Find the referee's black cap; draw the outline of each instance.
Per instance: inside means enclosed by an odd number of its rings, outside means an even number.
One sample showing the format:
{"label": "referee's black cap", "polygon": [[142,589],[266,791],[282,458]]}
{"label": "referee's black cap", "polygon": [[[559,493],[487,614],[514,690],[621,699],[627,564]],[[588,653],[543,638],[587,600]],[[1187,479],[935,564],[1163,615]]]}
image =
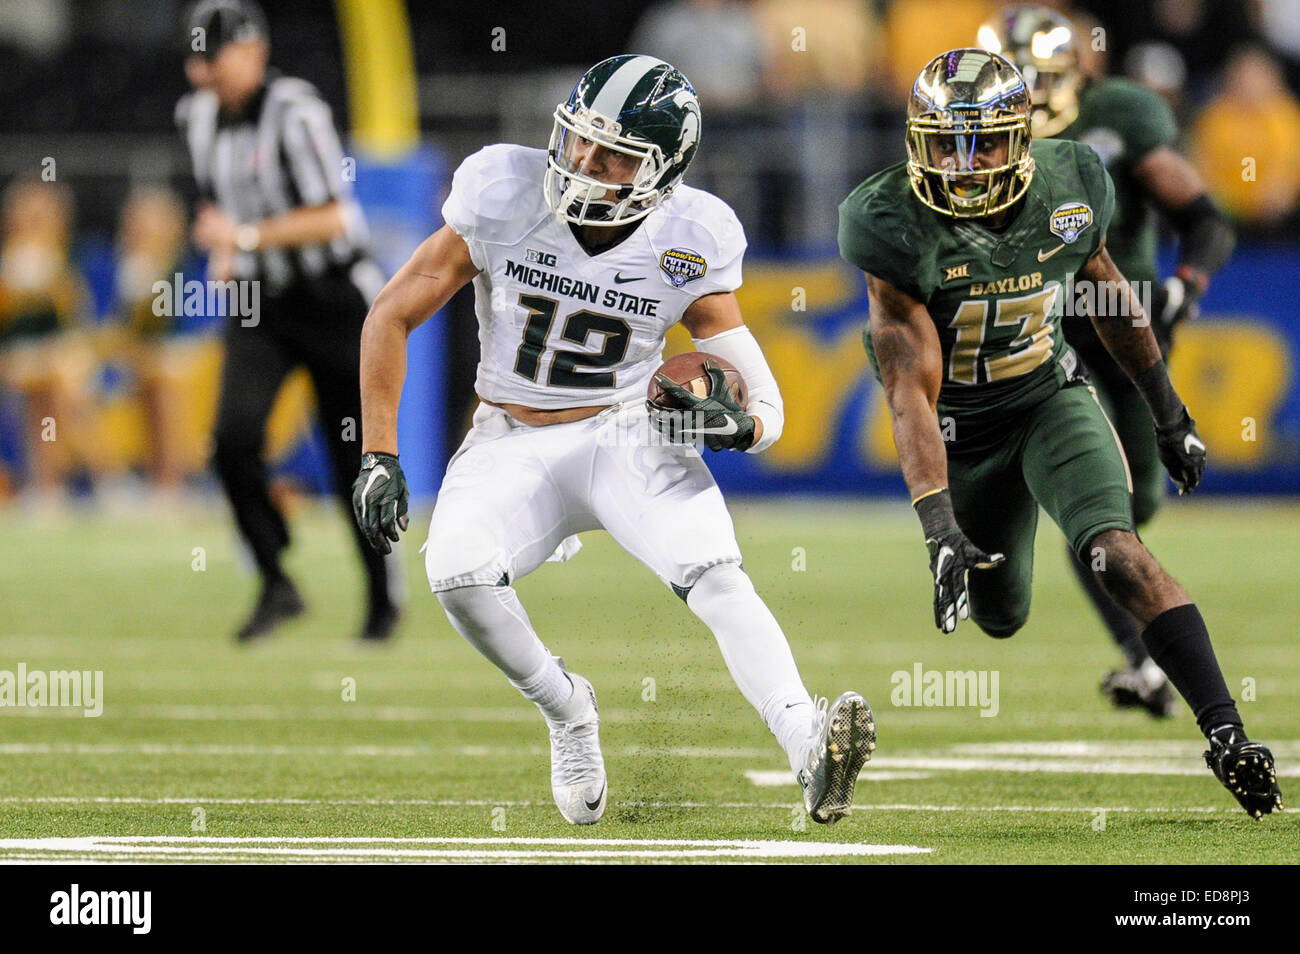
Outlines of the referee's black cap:
{"label": "referee's black cap", "polygon": [[200,0],[191,10],[187,19],[186,46],[187,53],[196,53],[213,60],[225,44],[259,38],[269,41],[269,33],[265,17],[261,9],[250,0]]}

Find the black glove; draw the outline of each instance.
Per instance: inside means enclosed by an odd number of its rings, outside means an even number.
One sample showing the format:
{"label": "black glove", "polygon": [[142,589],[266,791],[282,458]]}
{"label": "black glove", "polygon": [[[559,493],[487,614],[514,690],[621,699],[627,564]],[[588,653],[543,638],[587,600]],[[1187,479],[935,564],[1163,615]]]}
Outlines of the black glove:
{"label": "black glove", "polygon": [[930,556],[930,568],[934,583],[934,607],[935,625],[946,633],[954,632],[959,619],[969,619],[968,575],[972,569],[985,570],[993,568],[1005,560],[1002,554],[987,554],[974,545],[956,524],[949,493],[946,489],[922,498],[914,504],[922,523]]}
{"label": "black glove", "polygon": [[399,541],[399,529],[403,531],[407,529],[409,494],[406,480],[396,456],[385,453],[365,453],[362,457],[361,471],[354,482],[352,499],[354,514],[363,534],[377,551],[385,555],[391,552],[391,542]]}
{"label": "black glove", "polygon": [[1175,327],[1185,321],[1195,320],[1199,315],[1200,289],[1193,281],[1187,281],[1177,276],[1171,276],[1162,283],[1157,290],[1153,308],[1154,314],[1152,318],[1153,331],[1161,345],[1162,351],[1167,351]]}
{"label": "black glove", "polygon": [[1159,457],[1178,489],[1180,495],[1192,492],[1200,483],[1206,463],[1206,446],[1196,431],[1195,423],[1184,406],[1180,418],[1173,424],[1166,427],[1157,426],[1155,430]]}
{"label": "black glove", "polygon": [[669,410],[650,404],[651,417],[658,429],[671,441],[689,443],[701,437],[710,450],[734,449],[744,452],[754,441],[755,421],[733,398],[723,370],[709,360],[703,365],[711,383],[708,397],[699,398],[664,375],[657,375],[656,380],[664,392],[677,400],[681,410]]}

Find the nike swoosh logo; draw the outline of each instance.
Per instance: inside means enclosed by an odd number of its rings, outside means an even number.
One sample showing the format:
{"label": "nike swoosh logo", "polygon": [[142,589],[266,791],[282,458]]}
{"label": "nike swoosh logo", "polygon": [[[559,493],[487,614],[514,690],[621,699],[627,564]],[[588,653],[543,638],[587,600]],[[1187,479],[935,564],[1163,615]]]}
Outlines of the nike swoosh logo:
{"label": "nike swoosh logo", "polygon": [[625,277],[620,274],[622,273],[617,273],[614,277],[614,282],[617,284],[621,284],[643,280],[645,276],[639,276]]}
{"label": "nike swoosh logo", "polygon": [[936,582],[938,582],[944,571],[946,563],[955,556],[955,552],[950,548],[945,545],[941,550],[936,562],[935,573]]}
{"label": "nike swoosh logo", "polygon": [[1058,252],[1064,247],[1065,243],[1062,243],[1057,246],[1046,253],[1041,249],[1037,251],[1037,260],[1041,263],[1046,261]]}
{"label": "nike swoosh logo", "polygon": [[1186,434],[1184,440],[1184,445],[1185,453],[1191,455],[1195,449],[1203,453],[1206,449],[1206,446],[1192,434]]}
{"label": "nike swoosh logo", "polygon": [[381,477],[388,478],[390,475],[382,465],[378,465],[372,470],[363,489],[362,499],[361,515],[363,519],[366,517],[368,496],[371,488],[377,479]]}
{"label": "nike swoosh logo", "polygon": [[588,809],[588,810],[595,811],[599,809],[605,793],[605,788],[607,783],[605,783],[596,799],[593,801],[583,801]]}
{"label": "nike swoosh logo", "polygon": [[682,429],[681,434],[713,434],[725,436],[738,432],[738,424],[734,419],[728,418],[726,427]]}

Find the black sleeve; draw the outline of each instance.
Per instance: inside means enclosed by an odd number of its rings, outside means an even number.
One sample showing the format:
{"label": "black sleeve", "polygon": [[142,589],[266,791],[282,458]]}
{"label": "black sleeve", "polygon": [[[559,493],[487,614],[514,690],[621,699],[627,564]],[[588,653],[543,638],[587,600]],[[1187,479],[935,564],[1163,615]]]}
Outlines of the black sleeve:
{"label": "black sleeve", "polygon": [[1176,209],[1165,210],[1165,214],[1178,233],[1180,241],[1179,254],[1180,264],[1188,265],[1207,276],[1218,270],[1228,259],[1235,245],[1235,232],[1230,224],[1207,194],[1202,194],[1188,204]]}

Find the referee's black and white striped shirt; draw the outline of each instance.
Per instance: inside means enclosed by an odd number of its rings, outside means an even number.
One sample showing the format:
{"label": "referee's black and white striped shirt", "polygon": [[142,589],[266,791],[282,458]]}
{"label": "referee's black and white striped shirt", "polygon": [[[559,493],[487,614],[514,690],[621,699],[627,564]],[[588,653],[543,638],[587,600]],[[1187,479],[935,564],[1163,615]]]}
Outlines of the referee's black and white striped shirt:
{"label": "referee's black and white striped shirt", "polygon": [[188,145],[200,197],[219,206],[236,224],[253,223],[302,207],[318,206],[335,200],[342,203],[347,230],[329,243],[236,253],[234,268],[237,279],[260,279],[272,295],[298,281],[313,279],[332,269],[345,269],[369,303],[384,284],[382,272],[369,256],[366,222],[345,174],[342,149],[328,106],[310,83],[268,70],[266,80],[237,117],[222,116],[215,94],[205,89],[186,94],[177,104],[176,121]]}

